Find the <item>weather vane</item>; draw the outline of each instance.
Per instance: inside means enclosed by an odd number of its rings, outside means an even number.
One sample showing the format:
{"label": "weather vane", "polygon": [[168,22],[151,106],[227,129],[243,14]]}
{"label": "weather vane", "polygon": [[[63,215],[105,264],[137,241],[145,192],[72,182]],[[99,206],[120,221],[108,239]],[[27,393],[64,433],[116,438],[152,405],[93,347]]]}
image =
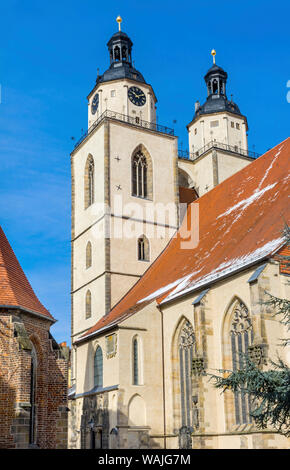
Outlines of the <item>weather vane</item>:
{"label": "weather vane", "polygon": [[121,25],[122,19],[119,15],[116,19],[117,22],[119,27],[119,31],[121,31]]}
{"label": "weather vane", "polygon": [[215,65],[215,59],[216,51],[214,49],[211,51],[211,55],[213,56],[213,62]]}

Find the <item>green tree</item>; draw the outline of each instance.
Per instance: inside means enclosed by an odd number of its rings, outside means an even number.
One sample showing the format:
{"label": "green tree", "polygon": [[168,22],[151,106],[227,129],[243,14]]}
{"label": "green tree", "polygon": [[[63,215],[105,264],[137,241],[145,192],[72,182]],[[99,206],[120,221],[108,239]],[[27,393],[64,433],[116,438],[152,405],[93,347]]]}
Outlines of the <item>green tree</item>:
{"label": "green tree", "polygon": [[[249,394],[251,401],[251,415],[258,429],[263,429],[270,426],[277,430],[277,432],[286,436],[290,436],[290,369],[279,357],[276,361],[270,360],[271,369],[263,371],[247,355],[243,355],[240,368],[236,371],[226,370],[219,370],[218,373],[223,375],[206,374],[214,381],[214,386],[223,391],[230,390],[233,392],[240,392]],[[290,301],[276,297],[266,292],[268,299],[264,304],[270,306],[274,312],[273,315],[278,316],[281,323],[285,325],[288,332],[290,328]],[[284,229],[284,233],[286,244],[290,246],[290,229],[287,224]],[[288,267],[290,264],[290,256],[280,256],[280,261]],[[285,338],[281,340],[284,347],[290,344],[290,338]]]}

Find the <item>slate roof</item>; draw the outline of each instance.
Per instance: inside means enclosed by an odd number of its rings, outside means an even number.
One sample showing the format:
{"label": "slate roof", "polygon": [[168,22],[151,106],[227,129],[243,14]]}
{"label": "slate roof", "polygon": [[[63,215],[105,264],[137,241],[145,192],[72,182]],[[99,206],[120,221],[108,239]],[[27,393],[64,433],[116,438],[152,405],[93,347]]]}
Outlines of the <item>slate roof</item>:
{"label": "slate roof", "polygon": [[0,306],[18,307],[31,312],[45,316],[54,322],[55,320],[46,308],[41,303],[35,294],[16,257],[13,250],[6,237],[3,230],[0,225]]}
{"label": "slate roof", "polygon": [[226,96],[222,95],[211,95],[207,97],[206,102],[197,109],[194,116],[194,119],[201,115],[206,114],[210,114],[222,112],[226,111],[231,113],[236,114],[241,116],[241,113],[237,104],[232,101],[228,100]]}
{"label": "slate roof", "polygon": [[[188,206],[187,213],[179,230],[163,251],[137,282],[109,313],[100,319],[81,339],[117,324],[140,310],[153,301],[162,304],[187,293],[200,290],[224,277],[270,257],[284,245],[282,234],[285,221],[290,225],[289,178],[290,137],[250,164],[221,183]],[[199,211],[199,243],[195,248],[185,249],[182,234],[186,228],[186,222],[190,227],[190,216],[198,205]]]}
{"label": "slate roof", "polygon": [[114,62],[104,73],[97,78],[96,83],[97,84],[109,81],[118,80],[126,78],[146,84],[146,82],[142,74],[137,70],[129,63],[123,62],[116,63]]}

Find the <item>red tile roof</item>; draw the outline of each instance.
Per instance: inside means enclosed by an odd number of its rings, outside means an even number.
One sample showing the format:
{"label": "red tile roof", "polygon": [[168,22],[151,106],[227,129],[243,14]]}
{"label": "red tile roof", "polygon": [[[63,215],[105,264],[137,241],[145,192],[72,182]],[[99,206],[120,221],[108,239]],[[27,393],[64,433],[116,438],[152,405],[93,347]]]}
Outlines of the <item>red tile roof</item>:
{"label": "red tile roof", "polygon": [[[107,315],[101,318],[83,337],[87,336],[121,321],[141,309],[150,302],[155,301],[159,304],[190,291],[196,290],[223,277],[246,267],[268,257],[283,246],[282,230],[285,222],[289,223],[290,216],[289,201],[289,172],[290,138],[284,141],[192,203],[188,208],[187,213],[177,234],[169,243],[166,248],[138,281]],[[186,222],[190,228],[190,218],[197,206],[199,210],[199,243],[195,248],[185,249],[183,245],[182,234],[186,228]]]}
{"label": "red tile roof", "polygon": [[40,303],[22,269],[0,225],[0,306],[20,307],[26,310],[34,312],[45,316],[54,321],[54,319],[46,308]]}
{"label": "red tile roof", "polygon": [[187,188],[180,186],[179,187],[179,202],[182,203],[186,203],[187,205],[189,204],[198,198],[198,195],[195,189]]}

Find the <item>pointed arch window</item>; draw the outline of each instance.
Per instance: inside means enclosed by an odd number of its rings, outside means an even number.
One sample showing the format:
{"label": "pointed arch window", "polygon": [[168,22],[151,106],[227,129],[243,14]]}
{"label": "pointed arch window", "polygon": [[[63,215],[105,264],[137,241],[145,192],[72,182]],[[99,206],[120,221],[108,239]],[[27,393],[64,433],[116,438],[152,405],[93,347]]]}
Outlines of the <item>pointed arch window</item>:
{"label": "pointed arch window", "polygon": [[138,260],[143,261],[149,261],[149,242],[146,236],[144,235],[138,239]]}
{"label": "pointed arch window", "polygon": [[90,240],[87,244],[86,249],[86,267],[87,269],[92,266],[92,246]]}
{"label": "pointed arch window", "polygon": [[139,150],[134,156],[132,160],[132,195],[138,197],[147,198],[148,194],[147,175],[148,171],[148,165],[147,160],[144,154]]}
{"label": "pointed arch window", "polygon": [[[233,311],[233,316],[230,329],[232,360],[233,371],[240,370],[243,366],[244,357],[253,341],[253,329],[251,320],[248,309],[242,301],[237,301]],[[235,414],[235,420],[237,425],[246,424],[253,422],[250,415],[250,396],[243,392],[234,392]]]}
{"label": "pointed arch window", "polygon": [[91,293],[89,289],[86,293],[86,303],[85,307],[86,315],[86,319],[90,318],[92,313],[92,308]]}
{"label": "pointed arch window", "polygon": [[180,332],[178,344],[179,355],[180,385],[181,414],[181,425],[190,427],[193,426],[192,398],[191,369],[196,347],[194,331],[190,321],[185,321],[183,326]]}
{"label": "pointed arch window", "polygon": [[139,385],[143,384],[143,374],[142,361],[142,357],[141,338],[138,336],[134,336],[132,342],[132,384],[135,385]]}
{"label": "pointed arch window", "polygon": [[134,385],[138,385],[139,383],[139,357],[138,348],[139,350],[138,343],[138,339],[136,338],[134,338],[133,343],[133,383]]}
{"label": "pointed arch window", "polygon": [[85,173],[84,191],[85,195],[85,209],[94,203],[94,183],[95,175],[94,162],[93,158],[90,154],[86,162]]}
{"label": "pointed arch window", "polygon": [[100,346],[98,346],[95,353],[94,360],[94,387],[103,387],[103,355],[102,350]]}
{"label": "pointed arch window", "polygon": [[94,164],[93,160],[91,160],[89,166],[88,172],[89,186],[89,205],[93,204],[94,200]]}

